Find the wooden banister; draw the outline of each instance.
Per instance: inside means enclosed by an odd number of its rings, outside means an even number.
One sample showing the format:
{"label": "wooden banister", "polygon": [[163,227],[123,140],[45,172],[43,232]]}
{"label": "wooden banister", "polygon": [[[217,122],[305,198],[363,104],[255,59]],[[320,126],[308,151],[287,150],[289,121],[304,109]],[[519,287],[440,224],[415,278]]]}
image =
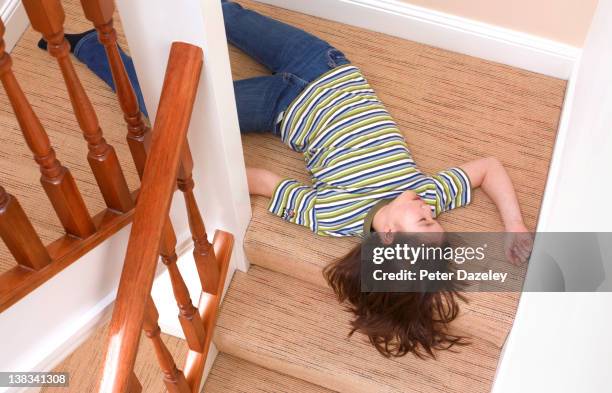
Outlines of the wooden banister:
{"label": "wooden banister", "polygon": [[142,391],[142,386],[139,381],[138,378],[134,372],[131,373],[130,380],[128,389],[128,393],[141,393]]}
{"label": "wooden banister", "polygon": [[4,188],[0,185],[0,235],[18,264],[27,268],[35,270],[39,270],[48,265],[51,261],[49,254],[35,231],[16,198],[6,192]]}
{"label": "wooden banister", "polygon": [[205,292],[215,295],[217,294],[220,270],[213,246],[208,240],[206,229],[193,192],[194,184],[192,172],[193,170],[193,160],[189,146],[187,142],[185,142],[178,180],[178,187],[183,193],[188,216],[189,225],[194,245],[194,249],[193,253],[202,289]]}
{"label": "wooden banister", "polygon": [[190,350],[188,353],[183,370],[192,393],[199,393],[204,370],[206,365],[207,355],[210,348],[221,302],[223,290],[225,286],[227,276],[234,242],[233,236],[226,232],[216,231],[213,241],[213,246],[220,270],[218,281],[214,282],[216,295],[205,292],[202,293],[199,301],[198,311],[204,323],[206,334],[205,346],[202,352]]}
{"label": "wooden banister", "polygon": [[177,265],[176,242],[176,237],[170,221],[168,219],[162,239],[162,243],[160,247],[160,253],[162,258],[162,262],[166,265],[177,304],[179,308],[179,313],[178,317],[188,345],[190,349],[201,352],[204,348],[205,336],[204,326],[197,309],[193,304],[186,284]]}
{"label": "wooden banister", "polygon": [[[98,33],[98,37],[105,49],[120,106],[124,114],[128,130],[127,139],[132,157],[140,177],[142,178],[150,144],[149,138],[150,132],[143,119],[134,90],[127,73],[118,49],[116,31],[113,26],[113,15],[115,8],[113,0],[80,0],[86,17],[93,23]],[[204,326],[199,314],[190,297],[184,281],[176,264],[176,236],[171,222],[168,220],[162,236],[160,251],[163,263],[167,266],[172,286],[179,310],[179,320],[190,350],[199,351],[203,350],[205,337]]]}
{"label": "wooden banister", "polygon": [[23,0],[22,2],[31,22],[32,27],[41,33],[48,42],[48,51],[50,55],[56,58],[65,82],[72,106],[78,123],[88,143],[88,161],[106,204],[109,208],[121,212],[126,212],[133,208],[134,204],[130,192],[115,151],[105,140],[95,111],[76,73],[70,57],[69,45],[64,36],[63,27],[65,16],[60,0]]}
{"label": "wooden banister", "polygon": [[168,64],[153,133],[150,153],[145,166],[138,203],[136,207],[123,269],[112,319],[109,326],[109,339],[99,391],[122,393],[127,391],[129,385],[138,347],[139,340],[152,285],[162,238],[176,181],[179,164],[199,80],[202,64],[202,51],[198,47],[183,43],[174,43],[171,48]]}
{"label": "wooden banister", "polygon": [[[151,133],[140,112],[137,100],[121,58],[112,19],[114,9],[113,0],[81,0],[86,17],[93,22],[106,52],[128,131],[127,139],[141,182],[140,190],[129,193],[115,151],[104,139],[96,115],[72,64],[63,31],[64,13],[59,0],[22,0],[33,28],[42,33],[48,42],[48,52],[57,60],[79,125],[88,144],[88,160],[108,207],[91,218],[70,173],[57,159],[50,140],[20,87],[11,68],[11,57],[5,52],[2,37],[4,26],[0,20],[0,77],[26,140],[42,173],[41,182],[66,231],[66,235],[45,247],[16,199],[0,186],[0,235],[18,263],[0,276],[0,313],[132,221],[133,223],[111,324],[99,391],[106,392],[139,393],[143,388],[133,370],[142,329],[153,344],[168,391],[183,393],[199,391],[232,253],[234,239],[231,234],[217,230],[211,244],[194,194],[193,161],[186,136],[202,67],[202,49],[182,42],[172,44],[154,129]],[[182,372],[162,342],[157,310],[150,295],[159,256],[167,268],[179,312],[178,317],[190,351]],[[177,186],[183,192],[194,245],[194,258],[202,288],[197,309],[193,304],[190,293],[177,263],[177,238],[168,214],[173,194]],[[137,194],[139,199],[135,209],[133,204]]]}
{"label": "wooden banister", "polygon": [[95,233],[95,226],[72,176],[67,168],[63,167],[57,159],[47,134],[18,83],[11,68],[12,62],[10,55],[6,52],[3,37],[5,30],[4,24],[0,20],[0,79],[6,92],[27,144],[34,155],[35,160],[39,165],[41,173],[41,183],[63,226],[68,234],[81,238],[85,238]]}
{"label": "wooden banister", "polygon": [[143,328],[147,336],[152,341],[158,362],[164,375],[163,380],[169,393],[190,393],[190,388],[182,371],[178,369],[170,352],[162,340],[161,335],[161,330],[158,324],[159,314],[154,304],[151,298],[146,307]]}
{"label": "wooden banister", "polygon": [[124,114],[128,129],[127,140],[135,165],[141,178],[143,173],[150,139],[150,132],[143,119],[135,93],[120,55],[117,43],[117,34],[113,26],[113,14],[115,7],[113,0],[81,0],[82,7],[86,18],[92,22],[97,30],[99,39],[105,49],[107,56],[120,106]]}

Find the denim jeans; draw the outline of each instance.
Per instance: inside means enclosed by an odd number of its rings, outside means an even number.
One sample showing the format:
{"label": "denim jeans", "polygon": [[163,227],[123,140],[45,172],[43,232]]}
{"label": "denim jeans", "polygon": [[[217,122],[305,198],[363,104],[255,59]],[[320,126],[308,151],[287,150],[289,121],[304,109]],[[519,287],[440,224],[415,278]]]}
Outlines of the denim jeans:
{"label": "denim jeans", "polygon": [[[96,31],[94,30],[79,40],[74,49],[74,55],[107,84],[115,92],[115,87],[107,57],[103,46],[98,40]],[[119,47],[119,51],[126,70],[135,92],[141,110],[144,115],[148,117],[148,115],[138,80],[137,78],[132,59]]]}
{"label": "denim jeans", "polygon": [[350,62],[343,53],[326,42],[304,31],[262,15],[233,2],[222,0],[225,28],[228,41],[265,66],[271,71],[272,75],[239,80],[234,82],[237,109],[241,132],[263,132],[270,131],[278,135],[276,119],[304,88],[307,84],[331,69]]}
{"label": "denim jeans", "polygon": [[[349,64],[348,60],[343,53],[326,42],[304,31],[247,9],[236,3],[225,0],[221,0],[226,32],[228,41],[265,66],[271,71],[272,75],[258,77],[235,81],[234,86],[239,123],[241,132],[271,132],[278,134],[277,118],[301,91],[312,81],[322,74],[340,65]],[[75,48],[75,56],[84,63],[114,90],[113,80],[103,46],[97,40],[96,33],[92,32],[79,41]],[[138,98],[142,111],[146,116],[146,110],[132,61],[121,49],[120,51],[128,74]]]}

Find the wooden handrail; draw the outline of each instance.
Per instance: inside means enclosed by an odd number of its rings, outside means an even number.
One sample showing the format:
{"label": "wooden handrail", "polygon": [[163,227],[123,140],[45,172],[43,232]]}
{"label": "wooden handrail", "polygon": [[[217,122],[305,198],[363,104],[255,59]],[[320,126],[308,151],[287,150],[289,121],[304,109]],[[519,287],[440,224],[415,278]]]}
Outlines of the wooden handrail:
{"label": "wooden handrail", "polygon": [[159,106],[153,129],[151,148],[145,167],[140,193],[135,213],[112,319],[110,323],[108,344],[99,391],[119,393],[126,392],[129,386],[136,356],[147,304],[149,299],[159,254],[161,240],[177,178],[178,168],[196,94],[201,71],[203,54],[201,48],[185,43],[173,43],[171,48]]}
{"label": "wooden handrail", "polygon": [[[104,45],[128,131],[128,144],[141,181],[141,189],[130,192],[113,149],[104,139],[93,108],[68,56],[67,43],[63,36],[64,13],[60,0],[23,0],[32,27],[47,39],[49,53],[57,59],[77,120],[89,147],[88,161],[107,205],[106,209],[91,217],[70,173],[57,159],[45,130],[27,100],[12,71],[10,55],[5,52],[2,37],[5,28],[0,20],[0,80],[14,109],[25,139],[41,169],[41,182],[67,233],[63,237],[45,246],[16,199],[0,187],[0,235],[18,264],[0,276],[0,313],[9,307],[134,220],[113,316],[109,329],[104,366],[98,385],[99,391],[139,393],[143,389],[133,369],[142,330],[151,339],[168,392],[197,393],[200,388],[231,258],[234,241],[232,234],[216,229],[211,243],[194,191],[194,164],[186,136],[202,67],[202,49],[183,43],[174,43],[171,48],[154,133],[144,122],[118,48],[112,17],[114,10],[113,0],[81,0],[85,15],[96,27],[100,41]],[[150,294],[159,255],[167,269],[179,312],[178,316],[189,352],[181,371],[161,339],[157,311]],[[202,288],[196,308],[178,266],[177,239],[168,214],[174,190],[178,187],[183,193],[194,246],[193,256]]]}

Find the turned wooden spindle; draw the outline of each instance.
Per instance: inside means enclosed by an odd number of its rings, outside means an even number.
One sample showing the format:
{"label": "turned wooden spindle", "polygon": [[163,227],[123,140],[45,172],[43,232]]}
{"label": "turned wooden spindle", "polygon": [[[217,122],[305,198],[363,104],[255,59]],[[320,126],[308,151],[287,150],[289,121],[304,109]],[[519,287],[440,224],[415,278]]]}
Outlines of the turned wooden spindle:
{"label": "turned wooden spindle", "polygon": [[203,352],[206,338],[204,324],[199,314],[197,309],[193,304],[187,287],[177,265],[176,242],[176,236],[170,220],[167,220],[160,247],[160,252],[163,262],[167,267],[171,281],[173,292],[179,308],[179,320],[188,345],[191,350],[199,352]]}
{"label": "turned wooden spindle", "polygon": [[199,210],[195,196],[193,192],[194,187],[194,183],[192,174],[193,170],[193,161],[188,143],[185,141],[182,153],[181,165],[179,169],[178,180],[178,188],[182,191],[184,198],[188,216],[188,221],[194,244],[194,249],[193,253],[201,285],[203,291],[211,294],[216,295],[219,289],[217,284],[219,280],[220,270],[213,246],[208,240],[205,225]]}
{"label": "turned wooden spindle", "polygon": [[158,322],[159,315],[152,298],[149,298],[146,306],[143,327],[145,333],[151,340],[153,344],[157,359],[164,376],[164,382],[169,393],[186,393],[191,391],[182,371],[178,369],[171,354],[161,338],[161,331]]}
{"label": "turned wooden spindle", "polygon": [[23,0],[23,4],[34,29],[42,34],[48,43],[48,51],[50,55],[56,58],[68,91],[71,103],[78,123],[88,144],[88,154],[87,158],[102,195],[108,208],[121,212],[126,212],[133,208],[134,204],[124,175],[114,149],[105,140],[92,104],[85,91],[76,72],[70,56],[70,46],[64,36],[63,27],[65,16],[60,0]]}
{"label": "turned wooden spindle", "polygon": [[16,198],[6,192],[4,188],[0,185],[0,236],[19,265],[34,270],[39,270],[48,265],[52,261],[46,249]]}
{"label": "turned wooden spindle", "polygon": [[142,391],[142,386],[135,373],[132,370],[132,374],[130,378],[128,389],[127,388],[127,393],[141,393]]}
{"label": "turned wooden spindle", "polygon": [[127,73],[118,48],[116,31],[113,26],[113,13],[115,8],[113,0],[81,0],[82,7],[86,18],[92,22],[97,30],[99,39],[105,49],[109,63],[118,99],[126,121],[128,130],[127,141],[138,172],[142,179],[150,138],[149,129],[144,122],[139,106],[137,98]]}
{"label": "turned wooden spindle", "polygon": [[0,21],[0,78],[14,111],[27,144],[34,155],[35,160],[39,164],[41,173],[41,183],[67,233],[71,235],[83,238],[87,237],[95,232],[95,227],[77,187],[75,182],[67,168],[63,167],[57,159],[47,134],[20,87],[11,69],[12,61],[9,54],[5,52],[5,44],[2,38],[5,30],[4,24]]}

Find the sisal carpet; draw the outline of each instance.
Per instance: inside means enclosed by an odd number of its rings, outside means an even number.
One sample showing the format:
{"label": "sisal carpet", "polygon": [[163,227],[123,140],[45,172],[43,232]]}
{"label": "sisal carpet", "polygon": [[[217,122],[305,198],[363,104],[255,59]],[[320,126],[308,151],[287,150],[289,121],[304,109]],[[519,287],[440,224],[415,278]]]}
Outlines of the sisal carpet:
{"label": "sisal carpet", "polygon": [[[317,35],[343,51],[351,61],[361,69],[404,133],[416,161],[422,170],[429,173],[481,157],[495,156],[502,160],[514,181],[527,225],[531,228],[535,228],[555,138],[566,82],[561,80],[480,59],[321,19],[247,0],[241,0],[243,5]],[[302,156],[293,152],[271,135],[247,135],[243,137],[247,164],[261,166],[308,182]],[[480,191],[476,191],[473,203],[468,209],[459,209],[443,216],[442,223],[449,230],[501,230],[502,226],[492,204]],[[230,48],[234,80],[270,73],[265,68],[235,48]]]}
{"label": "sisal carpet", "polygon": [[311,384],[307,382],[257,366],[247,361],[220,352],[217,358],[204,386],[202,393],[270,393],[285,392],[308,393],[330,393],[333,392],[320,386]]}

